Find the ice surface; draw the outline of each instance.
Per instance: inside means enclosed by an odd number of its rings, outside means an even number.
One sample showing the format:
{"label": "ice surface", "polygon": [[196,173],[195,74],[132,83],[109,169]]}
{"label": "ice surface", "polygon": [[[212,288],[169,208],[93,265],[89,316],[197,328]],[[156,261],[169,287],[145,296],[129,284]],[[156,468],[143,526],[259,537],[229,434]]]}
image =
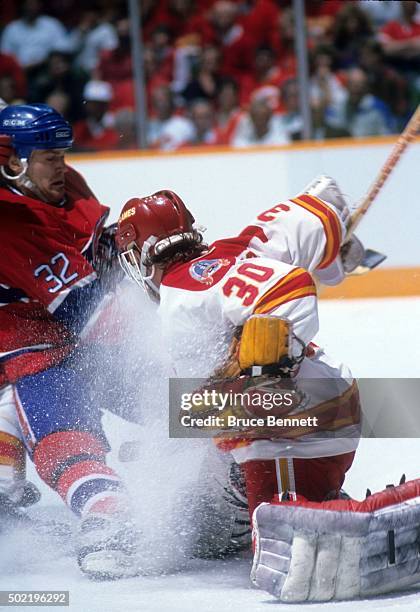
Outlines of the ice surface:
{"label": "ice surface", "polygon": [[[276,604],[270,596],[253,588],[249,583],[250,557],[225,561],[184,560],[185,541],[177,498],[180,491],[188,490],[204,450],[192,441],[168,441],[165,433],[150,421],[147,437],[138,426],[126,424],[115,416],[107,416],[105,425],[113,442],[143,436],[143,451],[138,463],[119,465],[119,470],[128,481],[146,537],[148,551],[155,550],[155,575],[111,583],[92,583],[80,575],[72,556],[71,543],[65,537],[42,534],[14,533],[0,539],[0,589],[70,590],[70,610],[77,612],[115,612],[119,611],[166,612],[266,612],[278,606],[286,611],[313,612],[352,612],[356,610],[400,610],[406,612],[420,609],[420,591],[411,590],[400,594],[368,600],[327,604],[296,605]],[[346,362],[357,376],[388,377],[415,377],[419,375],[420,351],[420,299],[400,299],[320,302],[321,332],[317,339],[332,355]],[[346,490],[355,497],[363,498],[367,486],[373,491],[382,489],[386,484],[398,482],[403,471],[409,480],[418,476],[420,442],[416,439],[400,439],[378,440],[368,439],[361,442],[356,459],[346,481]],[[69,515],[58,497],[43,487],[43,502],[36,510],[36,514],[67,520]],[[167,523],[168,513],[179,514],[174,531],[170,530]],[[116,452],[112,452],[112,463],[117,464]]]}

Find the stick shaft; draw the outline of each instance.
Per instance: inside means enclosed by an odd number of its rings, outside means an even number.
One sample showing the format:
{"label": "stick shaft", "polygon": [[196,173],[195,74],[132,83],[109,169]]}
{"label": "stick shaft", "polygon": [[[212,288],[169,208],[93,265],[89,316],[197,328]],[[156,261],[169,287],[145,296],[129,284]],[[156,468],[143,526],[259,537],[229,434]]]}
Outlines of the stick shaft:
{"label": "stick shaft", "polygon": [[400,135],[390,154],[367,193],[363,199],[361,204],[352,215],[347,234],[347,239],[351,236],[382,188],[385,182],[396,165],[408,145],[415,137],[420,128],[420,104],[403,131]]}

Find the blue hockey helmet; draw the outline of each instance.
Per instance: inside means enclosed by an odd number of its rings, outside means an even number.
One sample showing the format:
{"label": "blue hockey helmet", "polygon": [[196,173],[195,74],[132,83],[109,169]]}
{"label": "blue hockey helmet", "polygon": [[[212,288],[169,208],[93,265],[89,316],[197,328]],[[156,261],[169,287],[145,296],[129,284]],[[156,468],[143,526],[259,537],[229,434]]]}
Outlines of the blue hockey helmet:
{"label": "blue hockey helmet", "polygon": [[17,156],[21,159],[28,159],[33,150],[54,149],[63,149],[70,148],[73,143],[73,137],[71,125],[60,114],[47,104],[37,103],[35,104],[20,104],[7,106],[0,113],[0,134],[10,135]]}

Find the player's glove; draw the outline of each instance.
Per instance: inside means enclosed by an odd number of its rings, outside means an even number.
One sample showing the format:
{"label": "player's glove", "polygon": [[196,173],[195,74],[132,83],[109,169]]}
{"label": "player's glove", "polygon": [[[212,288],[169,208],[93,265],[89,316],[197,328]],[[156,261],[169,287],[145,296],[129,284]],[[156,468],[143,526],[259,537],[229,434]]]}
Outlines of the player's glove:
{"label": "player's glove", "polygon": [[118,251],[115,242],[115,237],[117,229],[117,224],[115,223],[103,230],[99,238],[96,254],[94,266],[99,279],[104,288],[104,292],[113,291],[118,283],[125,277],[118,260]]}
{"label": "player's glove", "polygon": [[365,256],[365,248],[360,240],[353,234],[350,239],[341,246],[340,250],[340,254],[345,274],[351,274],[358,266],[362,264]]}
{"label": "player's glove", "polygon": [[0,134],[0,166],[8,166],[9,158],[15,153],[13,148],[12,143],[10,136],[6,135]]}
{"label": "player's glove", "polygon": [[285,377],[290,376],[303,358],[303,354],[298,358],[292,358],[290,352],[292,332],[288,321],[276,317],[264,315],[252,315],[245,323],[243,327],[236,330],[230,346],[228,356],[224,364],[214,372],[213,379],[224,379],[246,374],[267,374]]}
{"label": "player's glove", "polygon": [[[248,437],[260,437],[264,434],[275,436],[275,431],[271,428],[242,425],[243,419],[252,418],[264,418],[269,414],[279,417],[284,416],[303,407],[305,398],[290,375],[303,358],[303,353],[298,359],[292,358],[290,351],[291,328],[288,322],[277,317],[254,315],[247,320],[242,329],[237,330],[231,343],[227,360],[214,374],[197,393],[201,393],[204,402],[195,404],[190,410],[190,416],[196,418],[218,417],[217,425],[203,426],[214,430],[225,431],[229,435],[239,431]],[[205,391],[208,399],[211,393],[211,402],[204,403]],[[270,400],[275,394],[277,402],[274,406]],[[222,397],[230,400],[221,405]],[[232,424],[230,417],[234,417],[236,424]]]}

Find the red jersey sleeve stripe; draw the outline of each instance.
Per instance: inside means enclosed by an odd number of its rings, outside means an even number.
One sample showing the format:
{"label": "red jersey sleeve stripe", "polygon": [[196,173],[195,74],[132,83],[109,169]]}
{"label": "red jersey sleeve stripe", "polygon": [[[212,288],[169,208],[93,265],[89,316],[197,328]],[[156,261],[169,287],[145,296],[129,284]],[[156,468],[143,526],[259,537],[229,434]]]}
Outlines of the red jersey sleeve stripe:
{"label": "red jersey sleeve stripe", "polygon": [[342,237],[341,227],[337,216],[334,211],[321,200],[311,195],[303,194],[291,200],[291,201],[312,213],[319,218],[323,225],[326,238],[326,245],[324,255],[322,260],[317,269],[322,269],[328,267],[338,255],[341,243]]}

